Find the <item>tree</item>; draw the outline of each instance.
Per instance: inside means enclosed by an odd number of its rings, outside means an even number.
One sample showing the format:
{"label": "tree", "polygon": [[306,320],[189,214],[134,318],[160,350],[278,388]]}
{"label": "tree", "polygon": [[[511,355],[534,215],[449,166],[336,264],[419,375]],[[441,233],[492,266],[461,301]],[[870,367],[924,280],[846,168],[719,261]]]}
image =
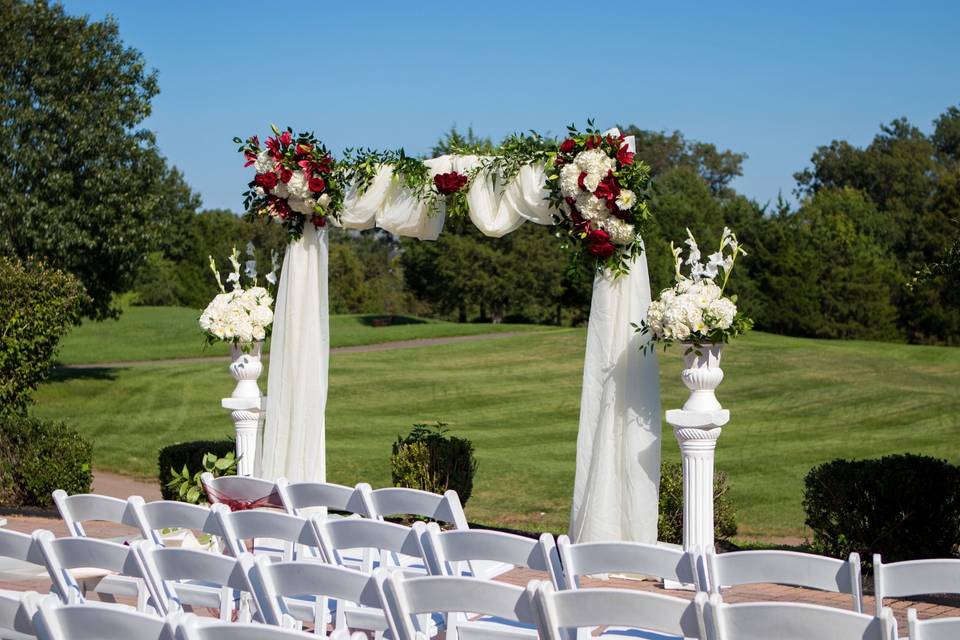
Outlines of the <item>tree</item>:
{"label": "tree", "polygon": [[45,1],[0,0],[0,96],[0,192],[0,250],[23,259],[42,258],[51,267],[69,271],[79,277],[89,296],[83,314],[98,319],[119,313],[110,307],[113,294],[127,289],[163,226],[154,224],[166,216],[171,203],[171,184],[180,182],[156,150],[153,134],[139,127],[150,112],[150,101],[158,92],[156,73],[146,71],[142,54],[121,42],[116,24],[111,18],[101,22],[66,15],[62,6]]}

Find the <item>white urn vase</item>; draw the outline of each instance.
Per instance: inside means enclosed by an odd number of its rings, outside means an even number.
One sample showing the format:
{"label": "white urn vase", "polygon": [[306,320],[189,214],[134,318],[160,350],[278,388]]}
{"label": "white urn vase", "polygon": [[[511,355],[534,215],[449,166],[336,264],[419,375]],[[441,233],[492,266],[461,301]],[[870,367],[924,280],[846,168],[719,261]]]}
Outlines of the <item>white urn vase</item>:
{"label": "white urn vase", "polygon": [[238,383],[231,394],[231,398],[259,398],[261,394],[257,381],[263,370],[261,359],[262,340],[250,343],[231,343],[231,363],[229,367],[230,373]]}
{"label": "white urn vase", "polygon": [[699,346],[690,345],[689,351],[685,356],[685,366],[681,374],[682,381],[691,392],[683,407],[683,411],[698,412],[709,412],[721,410],[722,406],[716,398],[715,390],[725,377],[720,365],[723,344],[704,344]]}

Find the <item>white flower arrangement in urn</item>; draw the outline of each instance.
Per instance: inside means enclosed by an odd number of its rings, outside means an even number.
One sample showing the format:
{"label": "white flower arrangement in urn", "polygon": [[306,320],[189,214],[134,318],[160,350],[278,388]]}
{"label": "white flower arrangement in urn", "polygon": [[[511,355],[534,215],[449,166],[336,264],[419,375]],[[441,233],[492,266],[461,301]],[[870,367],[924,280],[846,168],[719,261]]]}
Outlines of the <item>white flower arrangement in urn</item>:
{"label": "white flower arrangement in urn", "polygon": [[[232,289],[228,291],[223,284],[214,257],[210,256],[210,267],[214,274],[220,291],[208,305],[200,316],[199,323],[205,333],[207,343],[212,344],[221,341],[229,342],[244,352],[249,352],[255,343],[261,342],[269,336],[273,320],[273,297],[268,289],[258,285],[257,265],[254,246],[249,242],[246,252],[248,260],[242,265],[244,275],[250,283],[244,289],[241,282],[241,265],[239,252],[235,247],[229,258],[232,268],[226,279]],[[270,287],[276,283],[277,259],[273,257],[273,270],[265,278]]]}

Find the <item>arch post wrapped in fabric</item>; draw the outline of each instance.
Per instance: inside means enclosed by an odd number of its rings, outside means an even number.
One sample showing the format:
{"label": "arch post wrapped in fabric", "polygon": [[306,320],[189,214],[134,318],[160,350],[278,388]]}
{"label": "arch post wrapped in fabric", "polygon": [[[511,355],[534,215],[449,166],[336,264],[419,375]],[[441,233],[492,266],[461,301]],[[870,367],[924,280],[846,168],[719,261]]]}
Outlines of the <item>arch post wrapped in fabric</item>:
{"label": "arch post wrapped in fabric", "polygon": [[[656,356],[641,353],[641,338],[630,327],[644,318],[651,299],[646,259],[638,251],[627,260],[628,271],[615,274],[608,269],[596,272],[585,357],[570,535],[577,541],[626,540],[649,543],[656,542],[660,459],[660,404]],[[292,481],[326,481],[324,413],[327,393],[329,349],[327,291],[327,227],[305,223],[301,237],[292,241],[285,257],[277,297],[268,382],[267,416],[255,472],[265,478],[285,477]],[[477,171],[485,159],[477,156],[449,155],[423,161],[431,179],[452,172],[474,176],[464,196],[470,219],[485,236],[500,237],[528,222],[550,225],[559,217],[557,197],[551,199],[545,163],[524,164],[505,181]],[[362,192],[354,186],[344,187],[339,218],[328,222],[350,229],[380,228],[397,235],[434,241],[442,231],[445,213],[444,200],[418,198],[386,163],[370,176]],[[580,229],[591,227],[578,216],[571,198],[566,199]],[[632,137],[624,143],[632,162]],[[251,163],[260,159],[250,150]],[[604,184],[593,187],[601,194]],[[604,243],[611,235],[602,233]]]}

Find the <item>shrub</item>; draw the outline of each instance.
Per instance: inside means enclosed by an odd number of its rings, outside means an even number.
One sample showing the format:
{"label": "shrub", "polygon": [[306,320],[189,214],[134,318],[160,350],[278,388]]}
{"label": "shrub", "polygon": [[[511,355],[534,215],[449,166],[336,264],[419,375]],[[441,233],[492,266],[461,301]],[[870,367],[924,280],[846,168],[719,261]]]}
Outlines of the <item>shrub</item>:
{"label": "shrub", "polygon": [[[662,463],[659,498],[658,540],[676,544],[682,544],[683,523],[683,490],[682,467],[681,463]],[[737,534],[736,514],[729,494],[730,485],[727,474],[722,471],[716,471],[714,477],[714,538],[719,541],[727,540]]]}
{"label": "shrub", "polygon": [[79,321],[82,302],[87,298],[80,282],[72,275],[37,264],[28,265],[0,256],[0,326],[0,413],[12,413],[24,415],[32,393],[47,376],[59,340],[69,327]]}
{"label": "shrub", "polygon": [[873,553],[881,553],[885,562],[956,555],[955,546],[960,538],[960,468],[932,457],[903,454],[887,456],[879,459],[851,461],[839,459],[814,467],[806,477],[803,503],[806,514],[806,523],[813,532],[813,548],[820,553],[841,558],[857,551],[865,562],[869,562]]}
{"label": "shrub", "polygon": [[174,492],[176,500],[194,504],[209,504],[202,480],[202,475],[207,472],[216,477],[236,475],[237,469],[237,459],[233,450],[220,457],[213,453],[208,453],[203,456],[201,469],[193,472],[186,465],[178,472],[175,467],[171,469],[172,478],[165,488]]}
{"label": "shrub", "polygon": [[472,444],[468,439],[447,435],[447,423],[438,422],[434,425],[415,424],[407,437],[398,437],[392,448],[390,460],[394,486],[414,488],[441,494],[450,489],[457,491],[462,504],[466,504],[472,492],[473,480],[477,467]]}
{"label": "shrub", "polygon": [[61,423],[45,421],[35,418],[10,415],[0,418],[0,499],[0,505],[17,507],[22,506],[46,507],[52,504],[52,492],[58,488],[71,493],[90,493],[91,481],[92,445],[77,432]]}
{"label": "shrub", "polygon": [[170,445],[160,450],[158,457],[159,482],[161,489],[162,497],[167,500],[179,500],[179,489],[169,486],[174,479],[173,469],[180,475],[185,466],[190,476],[204,469],[204,458],[208,453],[212,453],[218,458],[223,458],[230,452],[235,452],[236,446],[234,439],[214,441],[210,440],[192,441]]}

